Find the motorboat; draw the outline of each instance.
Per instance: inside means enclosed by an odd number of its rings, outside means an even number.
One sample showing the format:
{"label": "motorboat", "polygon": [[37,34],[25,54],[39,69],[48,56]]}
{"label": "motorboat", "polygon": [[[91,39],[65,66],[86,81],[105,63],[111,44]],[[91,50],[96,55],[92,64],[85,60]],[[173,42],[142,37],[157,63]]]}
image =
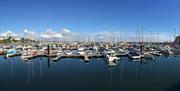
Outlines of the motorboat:
{"label": "motorboat", "polygon": [[129,52],[128,54],[129,58],[134,59],[140,59],[141,58],[140,54],[136,53],[138,52],[132,51],[134,52]]}
{"label": "motorboat", "polygon": [[37,56],[37,51],[36,50],[33,50],[25,52],[21,55],[21,59],[24,60],[28,60],[36,56]]}
{"label": "motorboat", "polygon": [[4,55],[4,49],[2,48],[0,48],[0,55]]}
{"label": "motorboat", "polygon": [[84,55],[85,53],[85,52],[84,48],[78,48],[78,54],[80,55]]}
{"label": "motorboat", "polygon": [[72,51],[68,50],[65,50],[64,52],[67,56],[71,56],[72,55]]}
{"label": "motorboat", "polygon": [[115,51],[113,50],[107,50],[109,51],[105,51],[104,54],[104,55],[107,60],[107,61],[111,62],[119,60],[121,58],[119,58],[115,55]]}
{"label": "motorboat", "polygon": [[155,59],[154,55],[152,54],[150,53],[152,52],[141,52],[140,54],[141,58],[148,59]]}
{"label": "motorboat", "polygon": [[17,50],[13,49],[9,49],[5,51],[7,52],[6,53],[5,57],[11,57],[17,55]]}

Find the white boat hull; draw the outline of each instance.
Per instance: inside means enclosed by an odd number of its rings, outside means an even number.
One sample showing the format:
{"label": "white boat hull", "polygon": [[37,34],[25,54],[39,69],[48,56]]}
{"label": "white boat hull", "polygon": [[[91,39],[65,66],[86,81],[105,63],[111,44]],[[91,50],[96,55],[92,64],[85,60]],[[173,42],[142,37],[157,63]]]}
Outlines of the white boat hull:
{"label": "white boat hull", "polygon": [[118,60],[120,59],[117,57],[108,57],[108,61],[111,62]]}
{"label": "white boat hull", "polygon": [[33,57],[32,55],[22,55],[21,58],[23,60],[27,60]]}

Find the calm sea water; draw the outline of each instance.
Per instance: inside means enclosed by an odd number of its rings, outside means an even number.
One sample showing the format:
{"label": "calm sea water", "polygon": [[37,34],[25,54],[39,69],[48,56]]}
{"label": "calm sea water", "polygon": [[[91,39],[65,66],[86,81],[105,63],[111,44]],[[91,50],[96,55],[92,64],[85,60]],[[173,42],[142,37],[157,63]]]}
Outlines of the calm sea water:
{"label": "calm sea water", "polygon": [[0,91],[180,91],[180,56],[176,55],[178,56],[172,57],[157,57],[154,61],[152,60],[140,62],[136,62],[131,60],[126,57],[121,57],[121,60],[115,66],[111,67],[107,66],[106,60],[102,58],[97,58],[91,59],[89,63],[85,63],[82,59],[72,58],[68,58],[60,60],[56,62],[49,61],[52,60],[44,57],[34,59],[29,62],[24,62],[18,57],[5,59],[2,57],[0,57]]}

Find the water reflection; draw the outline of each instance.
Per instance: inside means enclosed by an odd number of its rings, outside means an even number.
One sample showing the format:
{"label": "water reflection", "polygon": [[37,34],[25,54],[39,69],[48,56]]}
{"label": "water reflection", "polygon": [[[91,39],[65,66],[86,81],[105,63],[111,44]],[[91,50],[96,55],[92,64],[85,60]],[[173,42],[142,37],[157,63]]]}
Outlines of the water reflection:
{"label": "water reflection", "polygon": [[89,64],[90,61],[88,60],[84,60],[85,65],[86,64]]}
{"label": "water reflection", "polygon": [[121,61],[117,60],[113,61],[109,61],[105,60],[106,62],[106,66],[107,64],[108,69],[112,69],[113,67],[117,66],[117,64]]}
{"label": "water reflection", "polygon": [[179,91],[180,89],[180,81],[179,81],[171,87],[164,91]]}
{"label": "water reflection", "polygon": [[[9,58],[7,59],[1,58],[0,65],[0,91],[3,87],[6,91],[18,90],[18,88],[27,91],[27,90],[31,91],[35,89],[41,90],[52,91],[59,91],[59,89],[63,89],[65,91],[73,91],[71,90],[83,91],[89,87],[95,88],[94,91],[114,91],[118,90],[127,91],[163,91],[163,89],[171,88],[174,84],[178,83],[180,75],[180,63],[179,59],[180,57],[176,56],[169,59],[165,57],[158,57],[154,60],[139,60],[137,61],[131,60],[126,57],[121,57],[121,59],[117,61],[110,62],[102,58],[93,58],[88,61],[85,61],[81,59],[75,58],[64,58],[54,62],[50,58],[42,57],[26,61],[22,61],[18,58]],[[8,87],[13,87],[11,88]]]}

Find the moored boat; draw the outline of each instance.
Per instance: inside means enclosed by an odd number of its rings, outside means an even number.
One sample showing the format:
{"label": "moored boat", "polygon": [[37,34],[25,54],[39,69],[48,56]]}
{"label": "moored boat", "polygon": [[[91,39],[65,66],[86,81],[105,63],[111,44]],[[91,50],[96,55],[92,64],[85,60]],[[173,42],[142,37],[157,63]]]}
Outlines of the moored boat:
{"label": "moored boat", "polygon": [[5,58],[6,57],[12,57],[18,55],[17,50],[13,49],[10,49],[6,50]]}
{"label": "moored boat", "polygon": [[4,49],[2,48],[0,48],[0,55],[4,55]]}
{"label": "moored boat", "polygon": [[119,60],[121,58],[119,58],[115,55],[115,51],[113,50],[109,50],[104,52],[104,56],[107,60],[108,61],[112,62],[115,61]]}
{"label": "moored boat", "polygon": [[129,58],[134,59],[140,59],[141,57],[138,53],[134,51],[135,52],[129,52],[128,54]]}
{"label": "moored boat", "polygon": [[36,56],[37,56],[37,51],[35,50],[30,50],[32,51],[28,51],[22,54],[21,57],[22,60],[28,60]]}

